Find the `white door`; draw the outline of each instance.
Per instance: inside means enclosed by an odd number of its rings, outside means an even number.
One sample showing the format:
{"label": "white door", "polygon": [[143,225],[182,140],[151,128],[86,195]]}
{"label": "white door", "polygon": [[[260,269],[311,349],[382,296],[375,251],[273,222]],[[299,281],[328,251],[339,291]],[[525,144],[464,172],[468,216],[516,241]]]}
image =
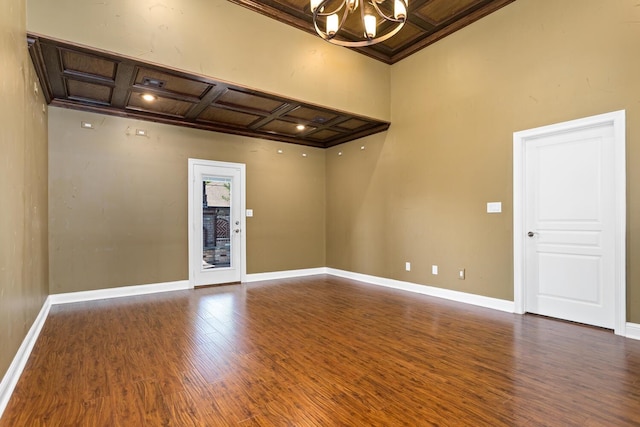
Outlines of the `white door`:
{"label": "white door", "polygon": [[190,272],[189,277],[191,286],[198,286],[240,282],[244,276],[246,269],[244,260],[246,251],[244,249],[245,244],[244,231],[245,219],[243,214],[245,205],[244,190],[245,165],[194,159],[189,159],[189,266]]}
{"label": "white door", "polygon": [[523,234],[524,264],[524,311],[612,329],[616,328],[617,299],[621,265],[618,252],[620,243],[619,220],[620,195],[616,170],[619,131],[611,120],[594,123],[575,122],[562,129],[556,128],[530,135],[524,141],[523,224],[520,230]]}

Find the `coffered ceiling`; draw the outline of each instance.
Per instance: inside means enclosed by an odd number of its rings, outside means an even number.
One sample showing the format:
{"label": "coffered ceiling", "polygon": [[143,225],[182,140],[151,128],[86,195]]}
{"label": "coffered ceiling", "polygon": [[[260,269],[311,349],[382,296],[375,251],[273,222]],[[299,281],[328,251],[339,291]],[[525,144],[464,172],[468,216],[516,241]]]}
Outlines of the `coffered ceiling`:
{"label": "coffered ceiling", "polygon": [[[388,40],[378,44],[362,48],[352,48],[357,51],[391,65],[450,34],[514,1],[515,0],[408,0],[408,21],[399,33]],[[228,0],[234,3],[244,6],[252,10],[305,31],[315,34],[309,0]],[[362,38],[358,35],[361,31],[353,26],[354,20],[348,20],[345,24],[346,36],[354,40]],[[378,1],[382,8],[393,0]]]}
{"label": "coffered ceiling", "polygon": [[[102,51],[30,34],[28,40],[30,54],[47,100],[50,105],[215,131],[261,138],[321,148],[325,148],[387,130],[390,123],[253,90],[229,83],[162,67]],[[145,101],[144,94],[154,96],[154,101]]]}

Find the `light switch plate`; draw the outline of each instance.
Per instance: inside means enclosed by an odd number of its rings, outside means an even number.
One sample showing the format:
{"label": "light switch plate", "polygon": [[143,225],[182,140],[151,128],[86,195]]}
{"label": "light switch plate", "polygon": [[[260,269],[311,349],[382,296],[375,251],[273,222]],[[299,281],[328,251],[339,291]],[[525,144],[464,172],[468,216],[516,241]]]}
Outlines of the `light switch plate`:
{"label": "light switch plate", "polygon": [[437,275],[438,273],[438,266],[436,265],[432,265],[432,275]]}
{"label": "light switch plate", "polygon": [[502,206],[501,202],[490,202],[488,203],[487,204],[487,213],[501,213],[502,211]]}
{"label": "light switch plate", "polygon": [[251,209],[246,209],[246,217],[253,217],[253,210]]}

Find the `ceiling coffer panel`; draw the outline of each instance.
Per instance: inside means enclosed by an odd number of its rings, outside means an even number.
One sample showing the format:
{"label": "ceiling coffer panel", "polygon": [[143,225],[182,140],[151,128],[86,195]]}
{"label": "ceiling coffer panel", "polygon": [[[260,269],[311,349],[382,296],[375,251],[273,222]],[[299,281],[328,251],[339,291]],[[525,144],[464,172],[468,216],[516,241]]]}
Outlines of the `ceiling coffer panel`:
{"label": "ceiling coffer panel", "polygon": [[93,76],[99,76],[112,81],[115,75],[117,64],[113,61],[100,58],[92,55],[88,55],[64,49],[60,49],[61,60],[63,68],[66,73],[71,73],[75,72]]}
{"label": "ceiling coffer panel", "polygon": [[46,98],[50,105],[234,134],[323,148],[329,147],[387,130],[390,123],[253,90],[237,85],[167,68],[111,53],[37,35],[29,34],[27,38],[30,54]]}
{"label": "ceiling coffer panel", "polygon": [[[454,32],[507,5],[516,0],[409,0],[407,23],[399,33],[384,42],[365,47],[352,49],[388,64],[392,64],[412,54]],[[232,2],[309,33],[315,34],[309,0],[228,0]],[[344,26],[344,31],[355,40],[361,38],[361,30],[358,25],[358,17],[354,15],[348,18]],[[379,4],[383,10],[388,1]]]}

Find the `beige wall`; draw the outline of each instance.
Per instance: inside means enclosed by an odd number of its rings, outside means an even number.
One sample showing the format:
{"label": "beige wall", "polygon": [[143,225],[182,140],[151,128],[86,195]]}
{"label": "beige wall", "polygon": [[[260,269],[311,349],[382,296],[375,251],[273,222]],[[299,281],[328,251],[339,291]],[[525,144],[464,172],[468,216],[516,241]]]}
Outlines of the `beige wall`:
{"label": "beige wall", "polygon": [[388,121],[390,115],[389,66],[354,52],[330,44],[317,37],[287,26],[225,0],[163,0],[117,0],[94,2],[83,0],[28,0],[28,29],[33,32],[119,53],[142,60],[153,62],[329,107]]}
{"label": "beige wall", "polygon": [[[254,210],[254,217],[247,219],[247,273],[254,273],[320,267],[325,266],[325,163],[323,150],[268,141],[56,108],[50,108],[49,138],[50,206],[50,293],[57,293],[184,280],[188,279],[188,180],[187,158],[194,158],[245,163],[247,176],[247,207]],[[93,122],[95,130],[81,129],[81,121]],[[147,129],[148,137],[135,136],[135,129]]]}
{"label": "beige wall", "polygon": [[[638,170],[640,155],[635,136],[639,125],[637,104],[640,32],[639,11],[632,0],[520,0],[389,68],[221,0],[195,2],[185,6],[175,2],[88,2],[31,0],[29,4],[29,30],[216,77],[297,98],[392,121],[391,131],[327,150],[326,175],[320,172],[306,176],[305,189],[326,184],[326,222],[316,217],[309,221],[302,212],[283,220],[277,214],[253,218],[250,230],[256,240],[249,244],[249,272],[318,266],[323,257],[310,244],[285,256],[271,253],[267,243],[281,232],[270,227],[273,220],[286,233],[285,221],[319,231],[326,224],[326,262],[328,266],[505,299],[513,299],[512,260],[512,137],[514,131],[620,109],[627,109],[628,219],[628,320],[640,323],[640,266],[634,264],[640,242]],[[122,274],[97,263],[79,270],[105,276],[105,283],[91,283],[91,288],[182,279],[186,277],[186,236],[167,232],[153,261],[125,267]],[[51,127],[52,153],[52,177],[64,176],[65,182],[52,182],[52,203],[73,202],[74,183],[82,186],[81,159],[73,160],[76,150],[90,150],[75,143],[84,139],[72,112],[55,112]],[[257,153],[269,153],[277,143],[163,127],[160,139],[175,142],[184,136],[191,141],[179,156],[163,150],[153,154],[170,157],[168,170],[177,170],[174,160],[216,154],[206,151],[204,141],[214,138],[230,161],[253,159],[253,153],[239,148],[258,144]],[[63,255],[52,253],[52,292],[87,289],[79,273],[58,271],[71,264],[74,246],[84,236],[60,237],[62,206],[52,206],[52,252],[57,249],[54,239],[67,240]],[[110,128],[117,119],[106,117],[103,132],[110,135],[96,152],[87,152],[86,162],[100,158],[94,156],[123,145],[125,154],[113,154],[112,164],[120,168],[132,161],[122,125]],[[130,228],[124,227],[123,253],[109,258],[116,265],[138,251],[136,239],[127,241]],[[486,215],[487,201],[503,201],[502,215]],[[281,248],[304,244],[294,233],[282,236]],[[325,85],[318,84],[331,70],[342,77]],[[300,199],[281,197],[284,202],[304,206],[313,196]],[[252,164],[254,170],[274,171],[261,160]],[[467,280],[456,280],[457,269],[467,268]],[[120,229],[115,219],[102,233]],[[440,266],[439,276],[429,274],[432,263]],[[256,197],[261,190],[249,185],[249,197]],[[164,256],[182,260],[164,266]],[[148,201],[161,204],[165,200],[157,194]],[[404,261],[413,263],[412,272],[404,272]],[[131,199],[124,199],[121,206],[130,210]],[[57,281],[65,275],[74,276],[67,283]],[[287,256],[305,258],[292,263]]]}
{"label": "beige wall", "polygon": [[[375,138],[369,142],[366,153],[359,153],[360,140],[327,151],[328,266],[510,300],[513,296],[512,239],[512,132],[621,109],[627,110],[628,272],[628,320],[640,323],[640,265],[637,261],[640,248],[640,126],[640,24],[640,9],[633,0],[519,0],[392,67],[392,124],[386,139]],[[503,201],[502,215],[486,215],[486,202]],[[467,268],[467,280],[461,281],[456,278],[458,268]],[[440,266],[439,276],[429,274],[432,263]],[[412,272],[404,272],[404,261],[412,261]],[[338,149],[346,153],[338,158]]]}
{"label": "beige wall", "polygon": [[34,84],[37,80],[28,56],[25,37],[25,1],[0,0],[0,77],[0,304],[0,379],[4,375],[22,341],[38,314],[48,293],[47,214],[47,116],[41,110],[45,102],[40,91],[34,95]]}

